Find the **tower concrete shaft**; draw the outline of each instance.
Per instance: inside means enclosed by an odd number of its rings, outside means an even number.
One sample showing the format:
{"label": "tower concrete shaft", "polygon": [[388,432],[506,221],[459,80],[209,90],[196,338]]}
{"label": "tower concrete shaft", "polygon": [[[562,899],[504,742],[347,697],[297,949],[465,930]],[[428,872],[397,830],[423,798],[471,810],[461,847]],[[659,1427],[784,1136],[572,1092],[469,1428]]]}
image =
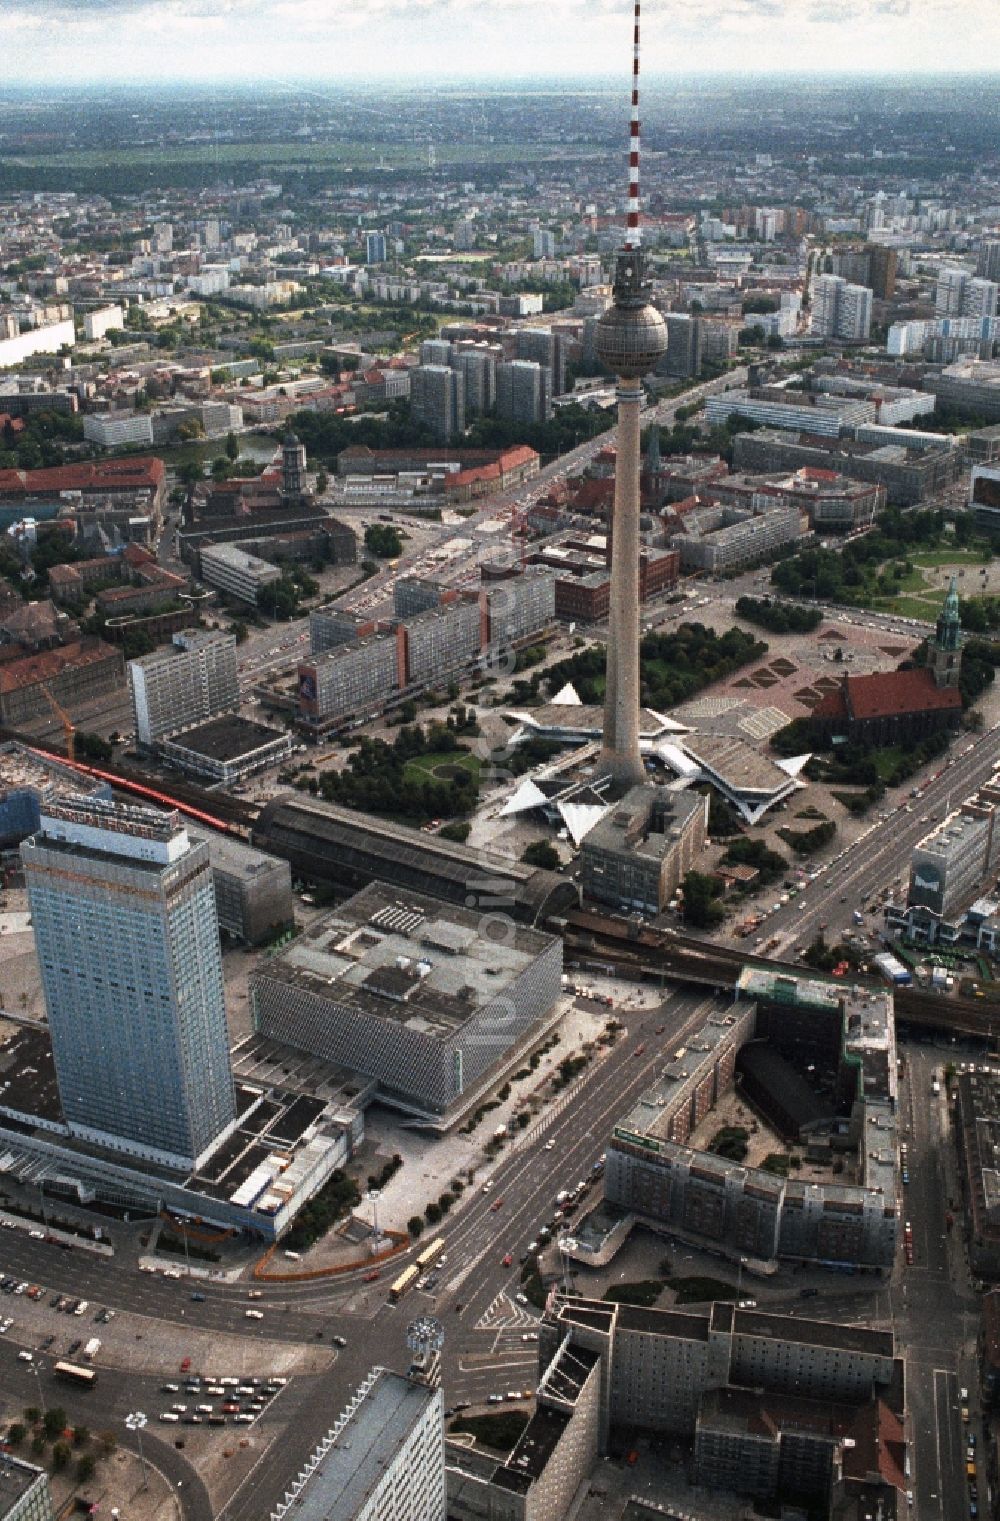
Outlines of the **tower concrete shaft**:
{"label": "tower concrete shaft", "polygon": [[617,448],[612,534],[612,553],[604,721],[600,769],[624,789],[644,778],[639,746],[639,511],[640,421],[644,393],[639,379],[623,377],[619,382]]}

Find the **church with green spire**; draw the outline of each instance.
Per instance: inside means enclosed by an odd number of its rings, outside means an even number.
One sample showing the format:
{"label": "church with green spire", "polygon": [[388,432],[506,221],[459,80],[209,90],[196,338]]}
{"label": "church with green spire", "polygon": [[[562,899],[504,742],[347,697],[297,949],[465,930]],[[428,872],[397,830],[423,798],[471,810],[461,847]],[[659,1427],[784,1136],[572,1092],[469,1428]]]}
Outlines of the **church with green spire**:
{"label": "church with green spire", "polygon": [[928,641],[927,666],[932,673],[936,684],[939,688],[958,687],[961,664],[961,652],[964,639],[960,624],[959,601],[956,578],[952,576],[947,596],[941,612],[937,620],[935,636]]}
{"label": "church with green spire", "polygon": [[928,638],[926,664],[863,676],[844,675],[838,688],[826,693],[811,713],[812,721],[819,731],[835,741],[881,746],[916,742],[937,731],[956,728],[961,720],[962,702],[959,686],[963,643],[957,587],[953,577],[932,637]]}

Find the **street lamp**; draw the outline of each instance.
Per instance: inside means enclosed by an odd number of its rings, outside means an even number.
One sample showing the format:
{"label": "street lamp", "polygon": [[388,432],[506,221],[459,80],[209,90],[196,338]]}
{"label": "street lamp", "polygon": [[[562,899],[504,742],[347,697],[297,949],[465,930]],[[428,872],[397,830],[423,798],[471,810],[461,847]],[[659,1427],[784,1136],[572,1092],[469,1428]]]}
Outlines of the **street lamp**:
{"label": "street lamp", "polygon": [[130,1412],[125,1418],[124,1423],[128,1430],[136,1435],[142,1471],[142,1489],[148,1489],[147,1467],[142,1444],[142,1432],[148,1423],[148,1419],[145,1413],[141,1411]]}
{"label": "street lamp", "polygon": [[380,1197],[380,1189],[371,1189],[367,1195],[372,1207],[372,1229],[373,1233],[372,1246],[373,1254],[378,1252],[380,1240],[378,1221],[378,1212],[377,1208]]}

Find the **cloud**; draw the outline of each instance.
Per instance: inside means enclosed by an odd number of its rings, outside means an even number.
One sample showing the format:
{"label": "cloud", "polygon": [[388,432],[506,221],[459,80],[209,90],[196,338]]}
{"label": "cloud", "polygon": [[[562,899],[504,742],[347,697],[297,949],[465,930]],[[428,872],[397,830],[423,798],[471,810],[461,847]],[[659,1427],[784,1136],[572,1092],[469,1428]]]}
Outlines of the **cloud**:
{"label": "cloud", "polygon": [[[6,77],[24,80],[217,78],[314,77],[331,86],[350,77],[492,76],[605,74],[628,63],[630,0],[488,0],[322,0],[0,0]],[[999,0],[646,0],[643,13],[644,70],[687,73],[704,71],[773,72],[976,70],[1000,53]]]}

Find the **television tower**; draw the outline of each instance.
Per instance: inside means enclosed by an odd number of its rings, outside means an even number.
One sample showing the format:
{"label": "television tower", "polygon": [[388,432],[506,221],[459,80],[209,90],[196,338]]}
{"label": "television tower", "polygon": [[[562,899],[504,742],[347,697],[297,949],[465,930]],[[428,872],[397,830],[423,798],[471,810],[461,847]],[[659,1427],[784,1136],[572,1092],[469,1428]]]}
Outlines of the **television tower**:
{"label": "television tower", "polygon": [[613,286],[613,303],[599,320],[596,336],[596,354],[618,380],[618,428],[612,532],[609,626],[603,736],[599,767],[624,790],[645,778],[639,750],[639,519],[640,419],[642,407],[642,377],[652,370],[668,349],[664,318],[649,301],[650,288],[640,244],[639,213],[640,120],[639,111],[640,0],[635,0],[627,224],[624,247],[617,257]]}

